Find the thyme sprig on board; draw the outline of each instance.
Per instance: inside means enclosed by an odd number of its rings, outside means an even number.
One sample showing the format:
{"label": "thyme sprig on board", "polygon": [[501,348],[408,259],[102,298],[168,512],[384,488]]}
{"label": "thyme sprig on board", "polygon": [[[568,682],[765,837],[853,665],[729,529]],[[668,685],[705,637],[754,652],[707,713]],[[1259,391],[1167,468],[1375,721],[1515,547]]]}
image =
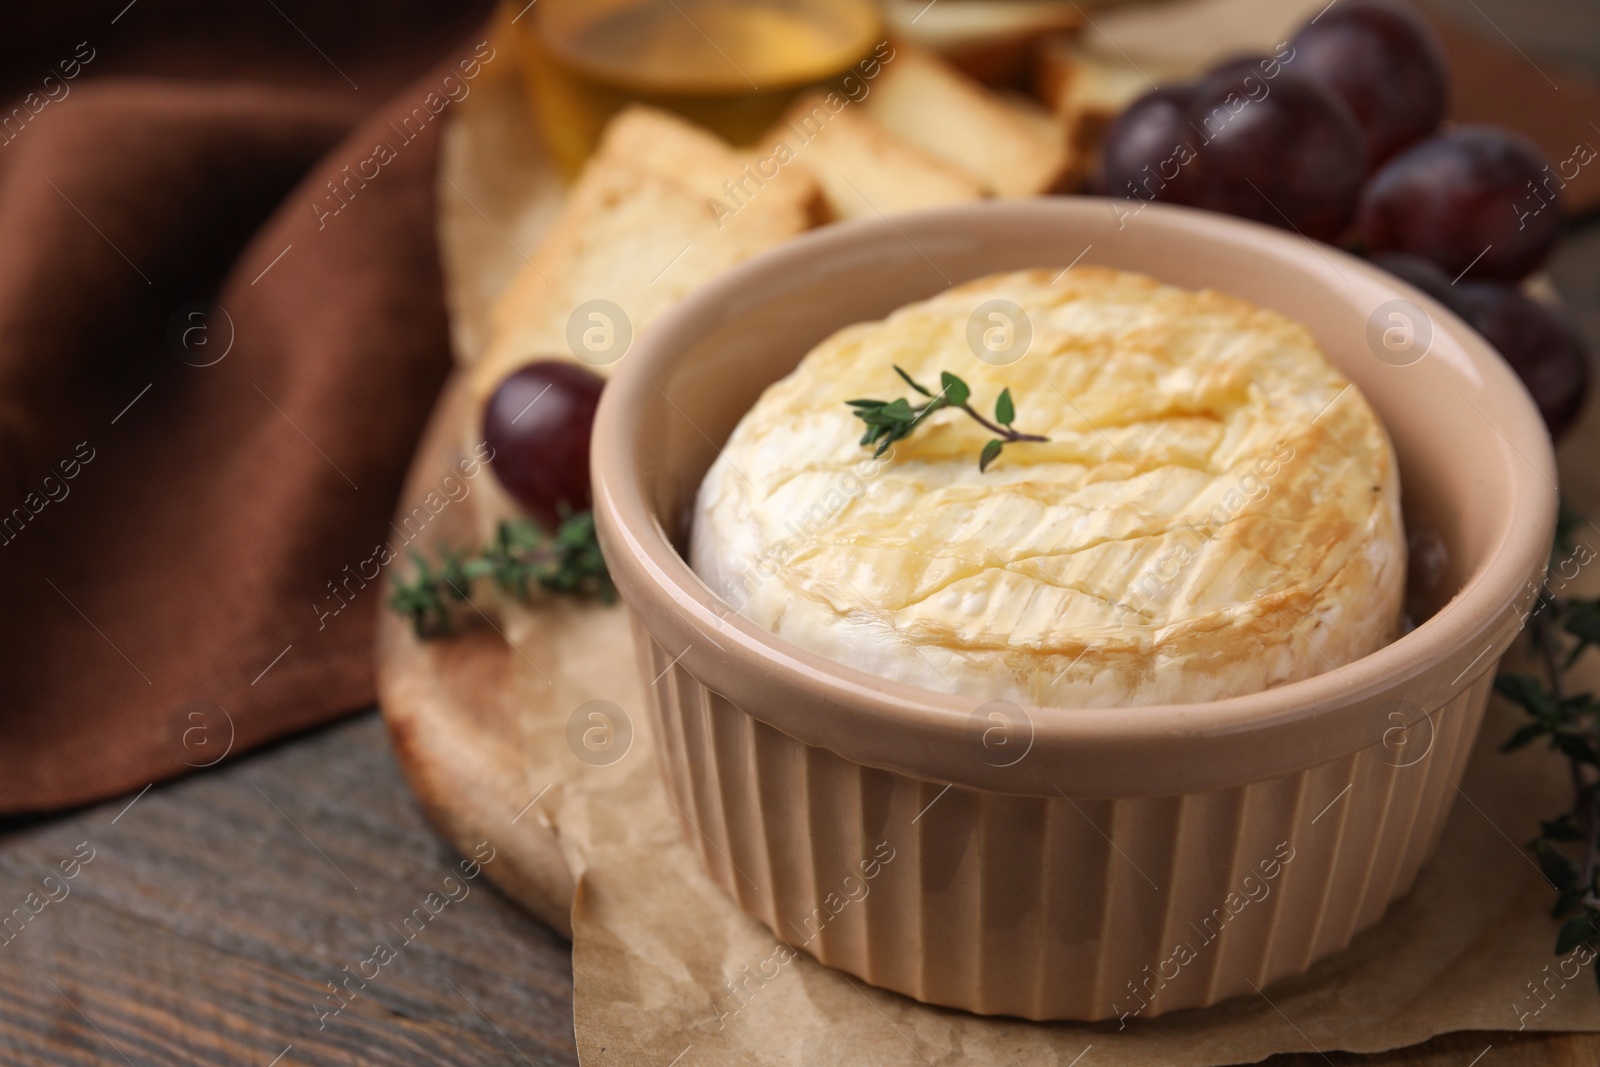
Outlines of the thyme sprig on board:
{"label": "thyme sprig on board", "polygon": [[1567,759],[1573,791],[1572,809],[1541,823],[1541,832],[1528,846],[1557,892],[1551,917],[1565,920],[1556,938],[1555,953],[1562,956],[1581,946],[1600,954],[1600,803],[1600,703],[1593,694],[1569,692],[1567,675],[1572,665],[1592,647],[1600,646],[1600,598],[1582,598],[1564,595],[1565,586],[1597,554],[1585,544],[1573,545],[1571,533],[1582,519],[1563,507],[1549,569],[1526,624],[1539,661],[1539,674],[1504,672],[1496,680],[1496,690],[1527,712],[1531,720],[1513,734],[1502,750],[1511,751],[1541,739]]}
{"label": "thyme sprig on board", "polygon": [[501,521],[492,543],[468,555],[451,547],[443,549],[436,567],[419,553],[412,553],[417,572],[411,581],[396,580],[389,604],[392,609],[410,619],[419,639],[452,633],[452,607],[466,601],[475,582],[488,577],[505,593],[526,601],[535,587],[561,594],[596,597],[609,604],[616,594],[599,547],[592,512],[585,511],[566,516],[552,535],[527,518]]}
{"label": "thyme sprig on board", "polygon": [[1019,442],[1045,442],[1047,437],[1022,432],[1014,429],[1015,407],[1009,388],[1003,389],[995,404],[993,421],[980,414],[970,403],[972,389],[960,378],[949,371],[941,372],[941,390],[936,394],[916,381],[897,364],[894,371],[918,393],[930,399],[914,406],[905,398],[888,401],[872,399],[855,399],[846,402],[867,426],[859,443],[864,447],[876,445],[874,457],[880,457],[896,442],[909,436],[926,417],[945,408],[960,409],[996,436],[984,445],[979,458],[979,468],[981,473],[998,458],[1005,444]]}

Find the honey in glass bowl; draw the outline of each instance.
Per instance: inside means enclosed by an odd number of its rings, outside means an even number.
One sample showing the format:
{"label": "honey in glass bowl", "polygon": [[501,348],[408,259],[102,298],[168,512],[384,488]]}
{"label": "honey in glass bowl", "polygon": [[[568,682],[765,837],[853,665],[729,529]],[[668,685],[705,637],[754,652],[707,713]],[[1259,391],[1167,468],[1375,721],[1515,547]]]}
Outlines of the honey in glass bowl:
{"label": "honey in glass bowl", "polygon": [[879,14],[871,0],[539,0],[516,16],[513,27],[532,104],[555,158],[570,174],[589,156],[607,119],[624,106],[637,102],[665,108],[708,127],[735,144],[750,144],[781,115],[802,89],[838,78],[873,50],[883,34]]}

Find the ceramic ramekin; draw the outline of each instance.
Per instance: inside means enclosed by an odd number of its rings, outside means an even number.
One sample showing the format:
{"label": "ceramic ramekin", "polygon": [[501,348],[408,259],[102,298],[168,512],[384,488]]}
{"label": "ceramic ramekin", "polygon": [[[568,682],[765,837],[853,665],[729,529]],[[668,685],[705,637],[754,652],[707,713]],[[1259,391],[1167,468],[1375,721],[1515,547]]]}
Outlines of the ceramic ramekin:
{"label": "ceramic ramekin", "polygon": [[[1131,217],[1099,199],[1058,198],[977,205],[827,227],[749,261],[680,303],[642,335],[603,394],[592,457],[600,537],[615,580],[631,611],[657,728],[659,761],[688,840],[739,906],[826,964],[925,1002],[1040,1020],[1146,1016],[1215,1002],[1296,973],[1344,946],[1409,888],[1437,842],[1483,715],[1497,662],[1519,629],[1551,544],[1556,499],[1553,456],[1537,412],[1513,374],[1477,335],[1428,297],[1361,261],[1285,232],[1196,211],[1152,205]],[[1412,557],[1410,599],[1420,626],[1375,654],[1305,681],[1221,702],[1126,709],[1006,709],[872,677],[787,644],[739,614],[698,579],[683,559],[693,496],[718,447],[757,396],[826,335],[980,275],[1078,261],[1140,271],[1181,287],[1221,289],[1302,321],[1385,419],[1399,456]],[[1381,345],[1399,299],[1432,342],[1399,356]]]}

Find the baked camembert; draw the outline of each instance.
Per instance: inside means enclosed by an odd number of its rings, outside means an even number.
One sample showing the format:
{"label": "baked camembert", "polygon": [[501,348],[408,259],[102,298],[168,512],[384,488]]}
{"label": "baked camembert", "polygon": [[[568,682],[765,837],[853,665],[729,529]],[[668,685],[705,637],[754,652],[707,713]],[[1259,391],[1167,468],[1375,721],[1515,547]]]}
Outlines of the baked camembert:
{"label": "baked camembert", "polygon": [[[1046,706],[1097,707],[1204,701],[1245,694],[1335,669],[1392,641],[1400,625],[1406,556],[1395,458],[1387,433],[1363,396],[1329,364],[1305,326],[1222,293],[1185,291],[1137,274],[1079,265],[1064,273],[1035,270],[986,277],[832,335],[763,395],[739,424],[701,484],[692,532],[691,565],[708,584],[756,622],[796,645],[873,674],[939,691]],[[970,384],[975,408],[1010,388],[1020,424],[1049,440],[1009,444],[985,473],[976,460],[991,434],[961,410],[939,410],[879,459],[860,444],[862,426],[846,402],[859,397],[916,397],[893,371],[897,365],[921,383],[950,370]],[[1032,330],[1025,356],[1003,367],[978,359],[967,338],[975,308],[997,299],[1021,307]]]}

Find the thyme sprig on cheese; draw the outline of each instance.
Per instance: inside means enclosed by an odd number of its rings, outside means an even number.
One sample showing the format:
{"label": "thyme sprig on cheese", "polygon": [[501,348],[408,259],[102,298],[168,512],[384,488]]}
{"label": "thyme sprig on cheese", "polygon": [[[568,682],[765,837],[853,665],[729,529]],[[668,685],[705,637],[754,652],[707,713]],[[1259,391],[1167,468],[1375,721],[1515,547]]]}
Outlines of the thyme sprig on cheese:
{"label": "thyme sprig on cheese", "polygon": [[971,389],[961,378],[948,371],[941,372],[941,390],[937,395],[917,382],[897,364],[893,369],[906,383],[929,400],[916,406],[904,397],[889,401],[870,399],[854,399],[846,402],[867,426],[860,443],[863,447],[876,445],[874,457],[880,457],[896,442],[909,436],[926,417],[945,408],[960,409],[996,436],[984,445],[979,458],[980,473],[987,470],[1007,443],[1048,441],[1047,437],[1022,432],[1014,429],[1015,407],[1009,388],[1003,389],[995,404],[993,422],[980,414],[970,403]]}

